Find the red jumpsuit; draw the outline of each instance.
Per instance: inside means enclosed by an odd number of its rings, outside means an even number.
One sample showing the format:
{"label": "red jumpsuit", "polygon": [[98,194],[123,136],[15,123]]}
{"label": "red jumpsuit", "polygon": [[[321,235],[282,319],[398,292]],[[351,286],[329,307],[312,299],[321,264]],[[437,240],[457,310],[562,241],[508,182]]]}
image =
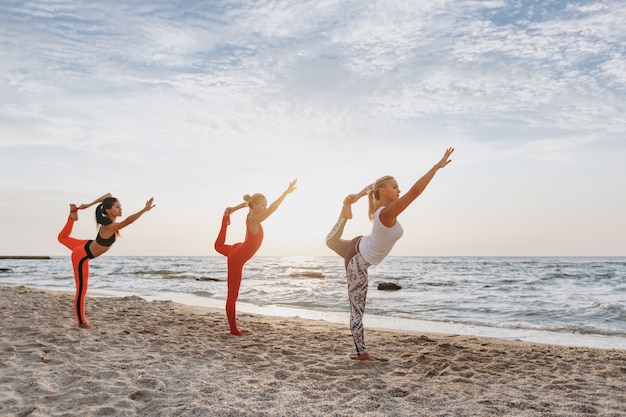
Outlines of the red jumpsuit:
{"label": "red jumpsuit", "polygon": [[258,233],[252,234],[249,229],[248,220],[246,218],[246,236],[244,242],[229,245],[225,244],[227,227],[230,222],[230,216],[224,216],[222,220],[222,226],[214,246],[216,251],[226,256],[228,269],[227,280],[228,293],[226,303],[226,312],[229,323],[231,333],[235,335],[240,335],[243,333],[237,328],[236,317],[236,310],[235,306],[239,292],[244,264],[255,254],[262,244],[263,238],[263,229],[260,223]]}

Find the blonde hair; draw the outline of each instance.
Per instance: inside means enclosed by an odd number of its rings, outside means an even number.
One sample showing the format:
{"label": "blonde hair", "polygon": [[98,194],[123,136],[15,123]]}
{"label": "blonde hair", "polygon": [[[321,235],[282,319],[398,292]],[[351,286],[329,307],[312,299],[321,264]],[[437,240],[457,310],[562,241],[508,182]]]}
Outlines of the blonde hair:
{"label": "blonde hair", "polygon": [[369,201],[368,215],[370,220],[373,220],[375,211],[379,208],[380,204],[379,200],[380,198],[379,193],[379,189],[384,187],[387,181],[394,180],[394,177],[388,175],[380,178],[375,181],[372,186],[372,190],[368,194],[368,203]]}
{"label": "blonde hair", "polygon": [[247,194],[243,196],[243,200],[246,201],[249,208],[263,199],[266,199],[264,195],[260,193],[256,193],[252,195]]}

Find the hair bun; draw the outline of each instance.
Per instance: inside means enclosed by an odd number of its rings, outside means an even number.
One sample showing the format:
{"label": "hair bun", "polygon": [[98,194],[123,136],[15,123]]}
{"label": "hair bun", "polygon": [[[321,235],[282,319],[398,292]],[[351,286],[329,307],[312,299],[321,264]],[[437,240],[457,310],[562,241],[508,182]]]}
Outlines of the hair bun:
{"label": "hair bun", "polygon": [[249,201],[251,197],[249,194],[245,194],[243,197],[243,200],[247,202],[249,202]]}

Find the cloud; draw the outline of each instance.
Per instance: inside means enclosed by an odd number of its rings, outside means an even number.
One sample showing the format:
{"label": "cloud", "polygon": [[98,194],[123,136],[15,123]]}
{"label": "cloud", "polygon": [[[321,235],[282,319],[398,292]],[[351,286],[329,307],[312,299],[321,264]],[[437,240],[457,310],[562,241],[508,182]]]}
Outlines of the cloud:
{"label": "cloud", "polygon": [[[409,0],[344,1],[324,0],[173,2],[149,0],[93,2],[59,1],[0,2],[0,173],[4,180],[1,189],[59,189],[61,183],[84,191],[93,187],[95,171],[107,170],[106,183],[129,188],[151,187],[179,197],[190,189],[193,196],[203,196],[209,179],[248,189],[250,183],[288,181],[292,175],[302,175],[303,183],[318,198],[333,193],[327,187],[361,187],[363,179],[393,171],[409,179],[445,147],[458,146],[455,164],[477,171],[462,176],[489,187],[490,169],[498,170],[504,193],[508,176],[527,171],[519,163],[559,163],[565,172],[592,150],[617,160],[626,126],[625,6],[620,1],[544,2],[525,0],[473,1],[436,0],[419,4]],[[229,195],[228,185],[211,192]]]}
{"label": "cloud", "polygon": [[[257,1],[237,4],[191,5],[179,8],[160,2],[79,5],[59,2],[54,6],[36,3],[26,9],[10,8],[4,20],[9,24],[4,37],[14,61],[4,65],[10,80],[8,88],[53,97],[70,93],[80,103],[82,96],[99,95],[105,102],[136,91],[138,100],[172,98],[173,103],[192,97],[192,106],[206,108],[225,122],[207,117],[207,129],[230,127],[232,133],[260,130],[253,123],[247,130],[241,116],[248,113],[256,121],[261,111],[271,122],[297,110],[302,124],[324,126],[332,113],[353,126],[382,118],[390,122],[428,115],[451,115],[522,114],[529,123],[546,126],[623,129],[623,109],[618,103],[622,96],[611,93],[616,86],[623,91],[624,69],[620,60],[625,31],[615,24],[616,3],[556,8],[523,2],[433,2],[416,9],[411,2],[376,2],[367,4],[326,2]],[[16,44],[8,40],[8,30],[14,30],[29,45],[24,62]],[[40,108],[45,117],[55,117],[48,108]],[[53,104],[59,113],[64,106],[58,102]],[[281,132],[281,123],[271,123]],[[70,105],[67,114],[78,110]]]}

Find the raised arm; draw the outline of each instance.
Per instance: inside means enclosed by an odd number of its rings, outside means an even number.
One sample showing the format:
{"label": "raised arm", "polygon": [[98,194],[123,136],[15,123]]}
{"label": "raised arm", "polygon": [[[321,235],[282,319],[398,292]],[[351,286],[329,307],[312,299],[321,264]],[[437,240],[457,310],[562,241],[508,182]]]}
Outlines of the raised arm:
{"label": "raised arm", "polygon": [[131,224],[141,217],[144,213],[150,210],[156,206],[153,203],[153,198],[150,198],[146,203],[145,207],[141,210],[136,213],[132,214],[122,221],[118,223],[113,223],[102,227],[110,230],[117,231]]}
{"label": "raised arm", "polygon": [[398,199],[392,202],[381,211],[380,215],[380,219],[383,224],[387,226],[395,224],[397,216],[405,210],[426,188],[438,170],[447,166],[451,161],[450,156],[453,152],[455,148],[447,148],[442,158],[411,187],[408,192],[403,195]]}
{"label": "raised arm", "polygon": [[102,203],[106,198],[112,197],[113,196],[109,193],[106,194],[98,198],[90,203],[85,204],[81,204],[78,208],[79,209],[85,209],[90,207],[96,204]]}
{"label": "raised arm", "polygon": [[227,207],[224,212],[224,216],[227,216],[233,213],[238,210],[248,206],[248,204],[247,202],[243,202],[233,207]]}
{"label": "raised arm", "polygon": [[344,204],[353,204],[359,200],[361,198],[365,196],[372,190],[373,184],[369,184],[359,192],[355,194],[351,194],[345,197],[344,202]]}
{"label": "raised arm", "polygon": [[251,230],[254,230],[254,226],[259,224],[266,219],[277,210],[280,205],[284,200],[288,194],[292,193],[297,187],[296,186],[297,180],[295,179],[290,182],[290,183],[287,189],[272,203],[268,207],[264,212],[256,215],[251,216],[249,219],[249,223]]}

